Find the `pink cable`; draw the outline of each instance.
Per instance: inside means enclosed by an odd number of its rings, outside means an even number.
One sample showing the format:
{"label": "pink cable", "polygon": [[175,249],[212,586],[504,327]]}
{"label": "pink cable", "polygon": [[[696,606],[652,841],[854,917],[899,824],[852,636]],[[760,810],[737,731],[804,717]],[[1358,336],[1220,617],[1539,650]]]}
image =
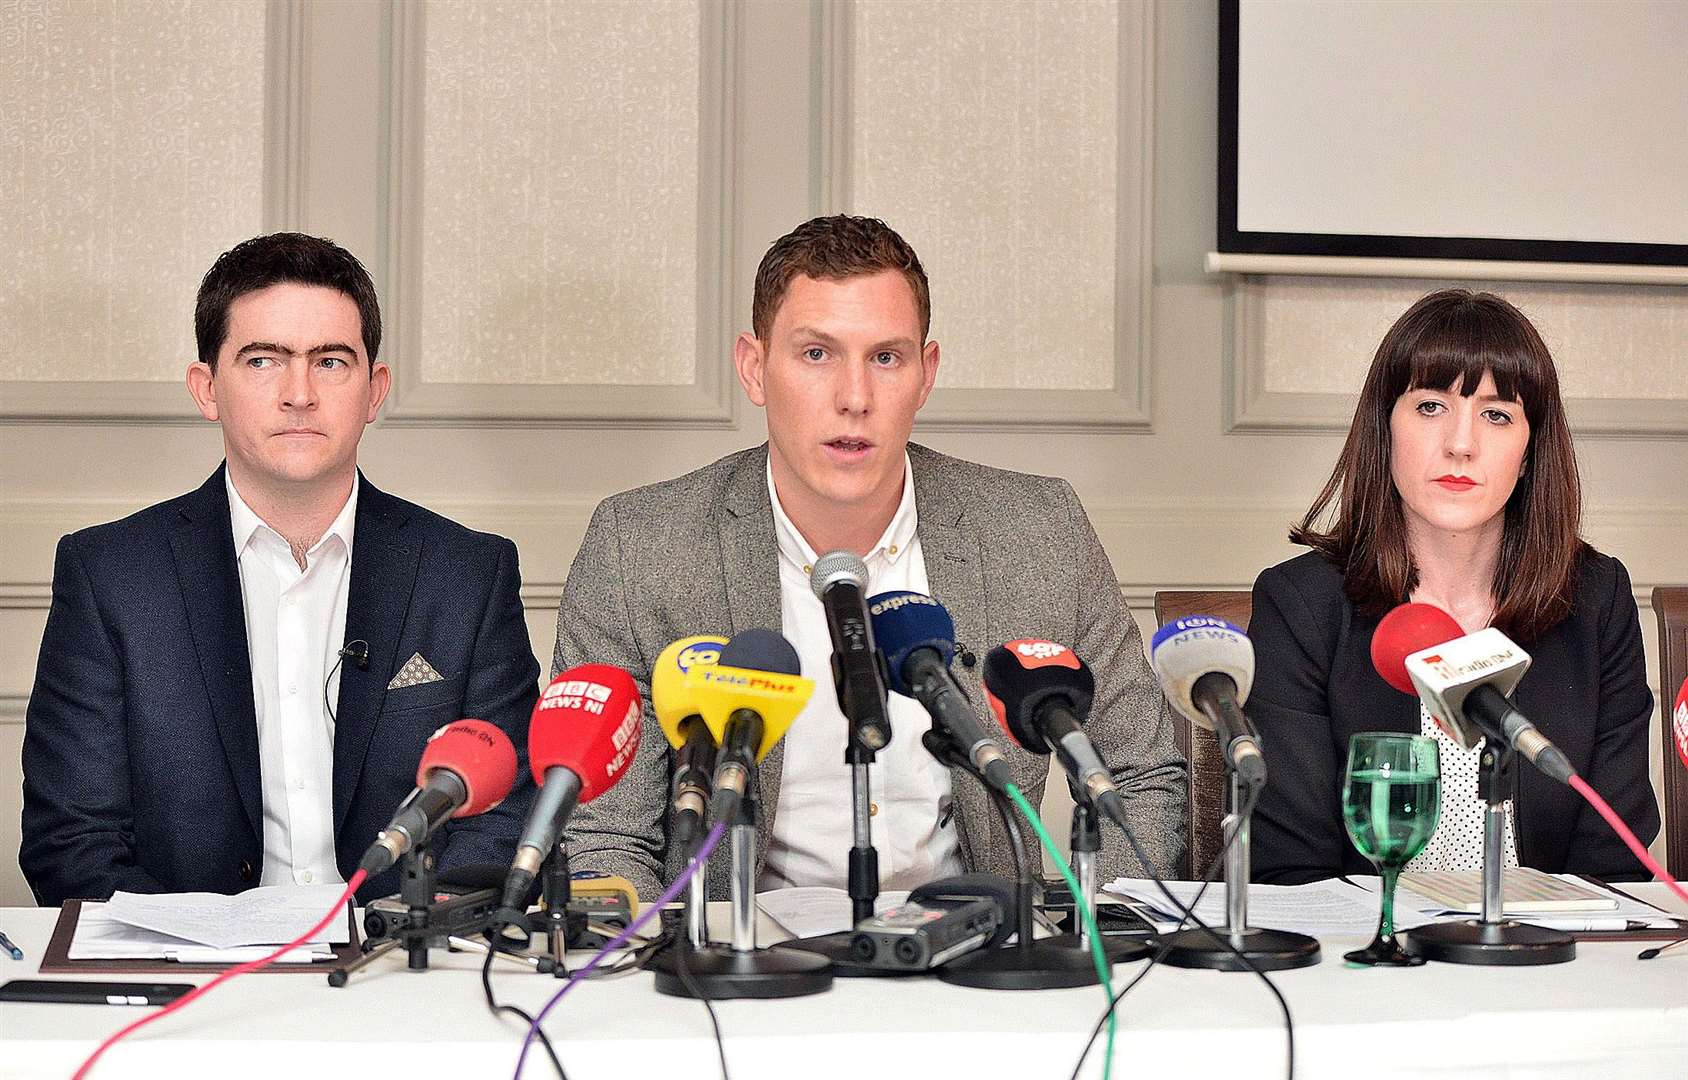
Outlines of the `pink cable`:
{"label": "pink cable", "polygon": [[322,932],[336,916],[342,913],[345,905],[367,877],[367,872],[361,868],[349,880],[342,895],[319,922],[289,943],[262,958],[246,962],[225,971],[209,982],[196,988],[171,1004],[124,1027],[103,1041],[75,1072],[72,1080],[83,1080],[97,1060],[113,1045],[133,1032],[182,1008],[219,985],[237,976],[264,968],[286,953],[312,939]]}
{"label": "pink cable", "polygon": [[1688,904],[1688,890],[1684,890],[1651,855],[1622,820],[1610,807],[1600,795],[1578,775],[1572,774],[1568,782],[1605,820],[1636,856],[1657,879],[1671,889],[1680,898]]}

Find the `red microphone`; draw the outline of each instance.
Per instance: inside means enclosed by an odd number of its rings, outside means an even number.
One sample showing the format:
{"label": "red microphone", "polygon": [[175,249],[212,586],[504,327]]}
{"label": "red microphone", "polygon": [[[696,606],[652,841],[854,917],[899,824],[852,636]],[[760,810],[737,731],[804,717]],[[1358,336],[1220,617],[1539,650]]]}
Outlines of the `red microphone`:
{"label": "red microphone", "polygon": [[501,803],[513,787],[517,764],[515,748],[508,737],[496,725],[477,719],[463,719],[439,729],[426,743],[418,769],[415,790],[401,803],[389,825],[377,837],[364,855],[360,865],[371,877],[391,867],[403,854],[424,844],[439,826],[449,819],[480,814]]}
{"label": "red microphone", "polygon": [[1408,655],[1462,636],[1464,631],[1453,617],[1440,608],[1428,604],[1411,603],[1398,606],[1385,615],[1374,632],[1371,644],[1371,658],[1378,673],[1389,685],[1406,694],[1416,696],[1417,690],[1406,670],[1405,659]]}
{"label": "red microphone", "polygon": [[642,698],[631,674],[612,665],[584,664],[559,674],[545,690],[532,711],[529,728],[529,762],[539,790],[524,826],[504,891],[503,906],[519,911],[546,855],[550,852],[576,804],[593,799],[615,784],[635,755],[642,732]]}

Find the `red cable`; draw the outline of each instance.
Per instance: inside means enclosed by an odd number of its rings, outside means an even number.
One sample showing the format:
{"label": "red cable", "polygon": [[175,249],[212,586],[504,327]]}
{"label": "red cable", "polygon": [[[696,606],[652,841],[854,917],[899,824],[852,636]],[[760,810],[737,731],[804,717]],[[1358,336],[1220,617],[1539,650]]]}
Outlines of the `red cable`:
{"label": "red cable", "polygon": [[1600,795],[1578,775],[1572,774],[1568,782],[1605,820],[1636,856],[1657,879],[1668,887],[1687,904],[1688,890],[1684,890],[1651,855],[1622,820],[1610,807]]}
{"label": "red cable", "polygon": [[264,968],[291,950],[314,938],[324,930],[334,918],[341,914],[345,905],[367,877],[367,872],[360,868],[348,882],[344,892],[322,919],[314,926],[289,943],[280,947],[266,957],[240,964],[221,973],[209,982],[196,988],[171,1004],[124,1027],[103,1041],[75,1072],[72,1080],[83,1080],[91,1068],[107,1049],[133,1032],[182,1008],[219,985],[237,976]]}

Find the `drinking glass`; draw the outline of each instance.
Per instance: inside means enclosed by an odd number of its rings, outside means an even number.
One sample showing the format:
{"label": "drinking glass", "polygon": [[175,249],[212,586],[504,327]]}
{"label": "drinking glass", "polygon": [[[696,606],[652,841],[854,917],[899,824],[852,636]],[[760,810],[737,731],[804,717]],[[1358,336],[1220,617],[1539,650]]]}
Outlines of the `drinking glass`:
{"label": "drinking glass", "polygon": [[1426,845],[1435,830],[1439,815],[1440,778],[1437,744],[1433,738],[1393,733],[1369,732],[1352,736],[1341,798],[1345,828],[1359,851],[1376,866],[1382,878],[1380,921],[1375,938],[1366,948],[1345,954],[1344,959],[1350,963],[1379,966],[1418,966],[1425,961],[1404,951],[1394,937],[1394,896],[1399,872]]}

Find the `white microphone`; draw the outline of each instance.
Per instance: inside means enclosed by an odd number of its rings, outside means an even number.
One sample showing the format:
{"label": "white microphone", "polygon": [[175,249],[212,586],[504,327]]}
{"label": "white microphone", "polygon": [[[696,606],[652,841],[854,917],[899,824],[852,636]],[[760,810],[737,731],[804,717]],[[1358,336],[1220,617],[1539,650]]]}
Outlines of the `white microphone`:
{"label": "white microphone", "polygon": [[1255,728],[1242,711],[1252,685],[1255,663],[1253,647],[1243,630],[1216,617],[1197,615],[1172,621],[1159,629],[1151,641],[1150,660],[1169,703],[1198,727],[1215,732],[1220,749],[1238,775],[1250,788],[1258,789],[1266,783],[1266,767]]}

